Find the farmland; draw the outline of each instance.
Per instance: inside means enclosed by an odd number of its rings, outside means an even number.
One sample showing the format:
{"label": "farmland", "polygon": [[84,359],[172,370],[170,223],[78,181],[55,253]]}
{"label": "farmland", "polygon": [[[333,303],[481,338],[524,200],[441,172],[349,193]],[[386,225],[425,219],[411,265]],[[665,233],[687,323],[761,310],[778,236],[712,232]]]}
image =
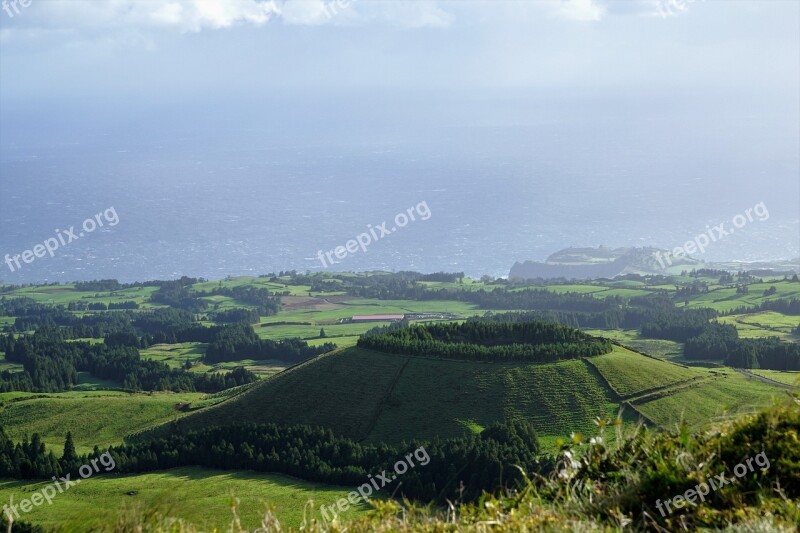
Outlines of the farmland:
{"label": "farmland", "polygon": [[[391,322],[348,322],[352,315],[428,313],[452,313],[459,321],[482,314],[507,312],[455,299],[414,300],[365,298],[336,290],[319,292],[286,276],[275,279],[244,277],[194,283],[192,291],[248,286],[282,292],[280,311],[260,317],[252,325],[255,335],[266,340],[301,339],[316,347],[332,341],[339,348],[299,364],[240,355],[234,360],[209,364],[204,360],[209,344],[195,341],[150,344],[139,349],[142,359],[166,364],[172,370],[197,375],[229,372],[241,366],[259,376],[258,382],[213,394],[190,392],[130,392],[114,381],[79,372],[77,384],[69,392],[0,392],[0,425],[14,442],[38,432],[47,447],[59,453],[67,430],[72,432],[78,453],[88,453],[96,446],[119,445],[128,435],[143,438],[174,430],[173,421],[183,430],[250,421],[321,426],[365,444],[396,443],[410,439],[448,438],[479,433],[497,420],[520,419],[532,423],[545,453],[552,453],[573,433],[596,435],[595,418],[612,419],[621,414],[624,432],[634,428],[642,419],[647,425],[672,428],[684,420],[694,429],[757,409],[787,395],[783,388],[748,378],[716,361],[686,362],[682,342],[642,337],[638,329],[586,329],[587,333],[616,341],[611,354],[546,364],[469,362],[386,354],[355,347],[360,335]],[[224,527],[229,523],[228,488],[234,488],[245,523],[256,525],[264,500],[271,504],[284,524],[300,526],[303,506],[308,499],[334,499],[345,489],[255,472],[182,468],[135,475],[101,476],[50,506],[39,508],[31,516],[36,523],[50,525],[65,517],[77,521],[91,512],[93,501],[113,510],[126,506],[169,507],[178,515],[208,527]],[[155,286],[96,292],[78,291],[71,285],[14,288],[5,297],[25,296],[49,305],[135,301],[140,306],[135,315],[165,306],[151,301]],[[794,342],[798,316],[755,310],[719,317],[718,322],[734,325],[742,338],[775,337]],[[600,301],[608,297],[628,298],[674,291],[675,285],[652,285],[632,280],[556,284],[537,287],[560,295],[585,294]],[[708,292],[688,297],[690,308],[708,304],[722,312],[800,293],[798,282],[775,280],[776,294],[765,298],[760,288],[747,295],[711,282]],[[208,304],[207,311],[194,314],[200,325],[217,327],[213,312],[253,307],[228,296],[217,294],[200,298]],[[494,290],[498,285],[466,279],[462,282],[422,282],[427,288],[460,291]],[[796,373],[753,369],[754,373],[787,385],[796,382]],[[8,480],[0,484],[0,496],[31,490],[32,483]],[[19,372],[23,367],[0,356],[0,370]],[[12,328],[16,317],[2,316],[0,328]],[[71,339],[103,344],[104,338]],[[91,316],[89,311],[75,311],[74,316]],[[510,290],[515,293],[532,287],[521,286]]]}

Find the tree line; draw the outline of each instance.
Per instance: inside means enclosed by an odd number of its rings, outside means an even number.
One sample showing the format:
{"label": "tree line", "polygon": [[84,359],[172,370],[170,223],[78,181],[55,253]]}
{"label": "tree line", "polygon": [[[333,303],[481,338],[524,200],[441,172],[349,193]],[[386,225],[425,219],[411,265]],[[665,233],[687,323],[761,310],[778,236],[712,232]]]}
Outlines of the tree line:
{"label": "tree line", "polygon": [[218,332],[208,346],[204,358],[207,363],[212,364],[227,361],[234,361],[244,359],[274,359],[290,363],[297,363],[336,348],[335,344],[328,342],[318,346],[310,346],[303,340],[297,338],[285,339],[275,341],[259,338],[250,324],[237,323],[218,328]]}
{"label": "tree line", "polygon": [[398,354],[478,361],[501,362],[534,362],[539,363],[599,355],[610,352],[614,346],[609,340],[590,336],[578,330],[553,323],[529,321],[525,322],[508,322],[471,320],[460,324],[454,323],[416,325],[361,337],[357,343],[359,347]]}
{"label": "tree line", "polygon": [[264,288],[245,285],[226,287],[220,282],[219,286],[208,291],[194,290],[191,286],[199,281],[194,278],[183,277],[177,280],[162,282],[158,290],[152,294],[151,301],[164,304],[173,308],[182,309],[194,313],[204,312],[210,305],[204,298],[220,295],[225,296],[255,307],[260,316],[272,316],[280,310],[280,296]]}
{"label": "tree line", "polygon": [[252,373],[241,367],[229,373],[194,373],[181,369],[173,369],[163,362],[142,359],[137,348],[132,346],[107,344],[91,344],[87,342],[66,342],[60,330],[44,330],[32,335],[26,335],[15,338],[8,336],[0,336],[0,351],[5,352],[6,360],[23,365],[23,372],[0,372],[0,391],[59,392],[69,390],[78,383],[78,372],[85,371],[98,378],[116,381],[129,390],[169,390],[179,392],[201,391],[211,393],[252,382],[258,378]]}
{"label": "tree line", "polygon": [[[549,471],[553,464],[553,459],[537,457],[539,446],[536,434],[530,423],[518,419],[492,424],[479,434],[456,438],[409,442],[400,445],[380,444],[364,444],[336,435],[328,429],[301,425],[248,424],[170,432],[165,436],[113,446],[108,449],[116,464],[113,475],[157,471],[183,466],[201,466],[220,469],[283,473],[310,481],[355,487],[369,482],[369,477],[384,472],[394,474],[393,465],[415,449],[424,448],[429,462],[417,464],[382,488],[385,493],[426,502],[444,503],[458,500],[475,501],[485,492],[494,492],[501,488],[516,488],[524,481],[518,466],[528,473]],[[48,479],[86,463],[90,457],[75,454],[70,435],[61,460],[46,450],[38,435],[15,446],[0,429],[0,477]]]}
{"label": "tree line", "polygon": [[651,338],[666,339],[684,343],[684,356],[689,359],[710,360],[724,360],[726,365],[740,368],[759,368],[777,370],[800,370],[800,344],[783,341],[774,337],[753,339],[741,339],[735,326],[708,320],[715,318],[716,313],[708,309],[677,310],[656,315],[641,327],[642,336]]}

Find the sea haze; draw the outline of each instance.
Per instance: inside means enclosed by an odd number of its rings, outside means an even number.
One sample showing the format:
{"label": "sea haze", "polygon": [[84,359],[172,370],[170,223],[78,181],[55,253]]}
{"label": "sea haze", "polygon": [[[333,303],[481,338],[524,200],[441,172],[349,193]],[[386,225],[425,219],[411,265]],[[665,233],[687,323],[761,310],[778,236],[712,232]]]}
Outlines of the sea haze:
{"label": "sea haze", "polygon": [[6,105],[0,140],[0,254],[17,254],[113,205],[120,224],[97,231],[15,272],[0,264],[0,283],[20,283],[114,278],[125,281],[172,278],[183,275],[217,278],[292,269],[321,271],[317,250],[330,250],[374,226],[424,201],[433,213],[429,220],[414,222],[333,266],[337,270],[374,270],[463,271],[470,275],[505,275],[516,260],[539,260],[566,246],[656,246],[671,248],[763,201],[771,218],[752,223],[712,245],[700,258],[708,261],[782,259],[800,256],[797,110],[770,109],[768,103],[718,102],[709,97],[683,97],[679,107],[668,94],[621,98],[578,94],[507,94],[504,98],[343,95],[319,99],[265,97],[151,107],[141,101],[111,120],[100,103],[41,106]]}

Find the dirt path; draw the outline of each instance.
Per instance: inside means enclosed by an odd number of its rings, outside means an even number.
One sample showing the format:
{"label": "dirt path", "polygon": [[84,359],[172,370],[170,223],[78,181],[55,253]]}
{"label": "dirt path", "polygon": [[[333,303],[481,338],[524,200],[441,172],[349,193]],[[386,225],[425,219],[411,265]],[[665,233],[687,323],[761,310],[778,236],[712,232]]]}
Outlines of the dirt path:
{"label": "dirt path", "polygon": [[761,376],[754,374],[742,369],[737,369],[736,370],[743,375],[750,378],[754,378],[765,383],[787,389],[792,390],[796,388],[795,386],[786,384]]}

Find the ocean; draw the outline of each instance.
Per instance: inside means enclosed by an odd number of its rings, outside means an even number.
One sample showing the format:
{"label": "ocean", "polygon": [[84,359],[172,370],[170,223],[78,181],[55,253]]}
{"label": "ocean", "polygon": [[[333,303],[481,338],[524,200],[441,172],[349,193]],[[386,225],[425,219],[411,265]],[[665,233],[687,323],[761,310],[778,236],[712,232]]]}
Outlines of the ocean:
{"label": "ocean", "polygon": [[[338,124],[336,128],[316,127],[312,120],[284,129],[275,125],[200,122],[191,125],[144,119],[144,126],[64,121],[46,134],[21,116],[6,119],[0,138],[0,257],[19,254],[74,226],[76,236],[84,220],[113,207],[119,223],[101,227],[13,270],[1,263],[0,282],[11,284],[113,278],[123,281],[165,279],[187,275],[212,279],[281,271],[372,270],[462,271],[473,276],[505,276],[515,261],[542,259],[567,246],[645,246],[674,247],[761,202],[770,210],[768,220],[755,220],[713,244],[698,258],[706,261],[784,259],[800,256],[798,158],[792,135],[757,145],[726,133],[736,117],[721,116],[711,124],[688,113],[596,113],[590,117],[564,110],[520,119],[460,121],[427,123]],[[424,202],[431,212],[427,220],[416,219],[325,268],[317,256],[385,222],[392,228],[397,215]]]}

